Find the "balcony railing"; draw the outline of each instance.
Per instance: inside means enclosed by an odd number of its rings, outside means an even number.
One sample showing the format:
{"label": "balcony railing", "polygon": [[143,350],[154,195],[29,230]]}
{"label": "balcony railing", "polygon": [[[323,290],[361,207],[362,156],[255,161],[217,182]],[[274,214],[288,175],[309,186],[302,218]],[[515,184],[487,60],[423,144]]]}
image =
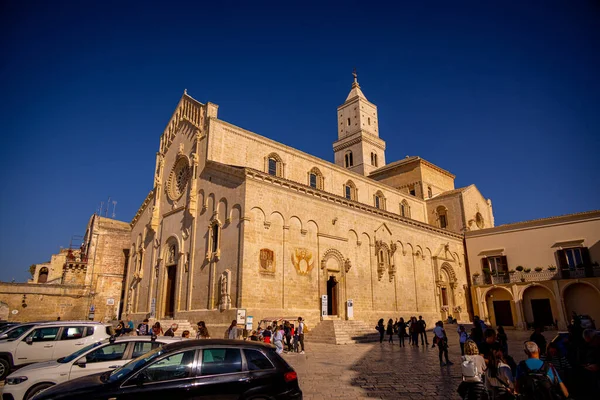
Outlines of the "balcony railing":
{"label": "balcony railing", "polygon": [[568,279],[592,277],[600,277],[600,266],[587,266],[589,267],[561,270],[558,269],[554,270],[532,271],[531,272],[517,271],[513,273],[499,274],[494,275],[485,273],[478,276],[473,276],[473,285],[478,286],[483,285],[504,284],[522,282],[531,282],[552,280],[559,279]]}

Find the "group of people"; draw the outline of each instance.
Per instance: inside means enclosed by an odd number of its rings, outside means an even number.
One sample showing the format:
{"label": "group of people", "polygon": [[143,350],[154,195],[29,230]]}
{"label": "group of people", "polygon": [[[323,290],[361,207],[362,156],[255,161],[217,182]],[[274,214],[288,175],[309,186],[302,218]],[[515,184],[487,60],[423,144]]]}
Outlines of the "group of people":
{"label": "group of people", "polygon": [[[383,318],[379,320],[375,328],[380,333],[380,343],[383,343],[384,335],[388,335],[388,343],[393,344],[395,335],[398,335],[400,347],[405,347],[405,338],[408,337],[408,344],[419,348],[419,339],[421,342],[421,346],[426,347],[429,343],[426,332],[426,322],[421,315],[418,318],[412,315],[406,323],[403,317],[398,320],[389,319],[386,326]],[[440,365],[443,366],[454,364],[448,359],[448,339],[442,321],[437,321],[433,330],[433,342],[432,347],[438,347]],[[443,360],[445,357],[445,363]]]}
{"label": "group of people", "polygon": [[507,335],[501,326],[496,330],[487,327],[479,318],[475,317],[470,336],[462,325],[458,331],[463,355],[461,365],[463,381],[457,390],[463,399],[474,400],[500,399],[509,400],[518,398],[538,400],[557,400],[572,397],[578,400],[596,398],[600,392],[600,336],[593,329],[582,330],[576,318],[569,328],[569,334],[547,345],[542,332],[544,327],[537,327],[523,347],[527,359],[517,364],[508,352]]}
{"label": "group of people", "polygon": [[264,329],[260,327],[256,330],[251,331],[250,340],[255,341],[263,341],[266,343],[271,343],[276,347],[276,351],[278,354],[285,353],[297,353],[304,354],[304,335],[307,330],[305,323],[302,317],[298,317],[297,324],[294,324],[287,320],[280,323],[274,321]]}
{"label": "group of people", "polygon": [[[132,320],[129,320],[127,324],[122,320],[120,321],[115,329],[115,336],[133,335],[134,333],[140,336],[168,336],[175,337],[179,327],[177,323],[173,323],[166,331],[164,331],[159,321],[155,322],[151,327],[148,319],[144,319],[137,327],[137,329],[134,328],[134,324]],[[206,325],[204,321],[197,322],[197,330],[196,339],[206,339],[210,338]],[[181,338],[190,338],[191,334],[189,330],[184,330],[181,334]]]}

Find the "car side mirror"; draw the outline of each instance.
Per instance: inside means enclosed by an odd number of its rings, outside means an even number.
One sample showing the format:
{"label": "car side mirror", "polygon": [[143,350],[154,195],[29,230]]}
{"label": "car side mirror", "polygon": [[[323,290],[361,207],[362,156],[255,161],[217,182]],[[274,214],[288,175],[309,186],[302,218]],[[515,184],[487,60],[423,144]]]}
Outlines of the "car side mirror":
{"label": "car side mirror", "polygon": [[28,345],[32,345],[33,341],[33,338],[31,337],[27,337],[25,340]]}
{"label": "car side mirror", "polygon": [[81,368],[86,368],[87,361],[85,357],[83,357],[79,359],[75,362],[75,366],[76,365]]}

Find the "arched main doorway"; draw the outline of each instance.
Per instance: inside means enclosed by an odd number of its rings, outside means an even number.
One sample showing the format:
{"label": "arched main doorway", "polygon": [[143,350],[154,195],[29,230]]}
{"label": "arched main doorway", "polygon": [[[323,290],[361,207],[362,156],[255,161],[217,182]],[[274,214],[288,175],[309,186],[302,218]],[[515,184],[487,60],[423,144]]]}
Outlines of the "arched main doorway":
{"label": "arched main doorway", "polygon": [[330,249],[325,252],[321,261],[321,267],[324,280],[320,281],[325,283],[321,288],[320,294],[327,294],[327,316],[347,318],[344,305],[346,300],[345,295],[344,276],[344,257],[337,249]]}
{"label": "arched main doorway", "polygon": [[588,284],[582,283],[575,283],[566,287],[563,293],[563,297],[567,314],[567,322],[570,320],[574,312],[580,315],[588,315],[596,322],[596,326],[600,326],[600,293],[597,289]]}
{"label": "arched main doorway", "polygon": [[327,282],[327,294],[328,298],[327,309],[328,315],[337,316],[338,314],[338,282],[335,276],[331,275]]}
{"label": "arched main doorway", "polygon": [[166,274],[164,305],[165,303],[164,312],[164,317],[173,317],[175,312],[175,293],[177,266],[177,244],[169,244],[167,250],[165,265],[166,270]]}
{"label": "arched main doorway", "polygon": [[522,300],[525,322],[527,327],[538,326],[553,326],[557,317],[557,312],[553,296],[550,290],[544,286],[540,285],[536,285],[534,286],[530,286],[525,289],[522,296]]}
{"label": "arched main doorway", "polygon": [[485,300],[486,302],[488,313],[492,326],[515,326],[516,316],[516,311],[513,296],[509,291],[504,289],[494,288],[487,292]]}

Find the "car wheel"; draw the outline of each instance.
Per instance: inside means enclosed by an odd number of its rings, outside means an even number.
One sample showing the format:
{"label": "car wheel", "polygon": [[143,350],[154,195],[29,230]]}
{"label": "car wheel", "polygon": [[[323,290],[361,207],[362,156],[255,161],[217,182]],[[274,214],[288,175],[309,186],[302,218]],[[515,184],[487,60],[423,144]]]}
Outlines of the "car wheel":
{"label": "car wheel", "polygon": [[4,380],[9,373],[10,371],[10,365],[8,361],[4,359],[0,359],[0,380]]}
{"label": "car wheel", "polygon": [[54,386],[52,383],[42,383],[32,387],[27,393],[24,398],[24,400],[31,400],[35,395],[48,388]]}

